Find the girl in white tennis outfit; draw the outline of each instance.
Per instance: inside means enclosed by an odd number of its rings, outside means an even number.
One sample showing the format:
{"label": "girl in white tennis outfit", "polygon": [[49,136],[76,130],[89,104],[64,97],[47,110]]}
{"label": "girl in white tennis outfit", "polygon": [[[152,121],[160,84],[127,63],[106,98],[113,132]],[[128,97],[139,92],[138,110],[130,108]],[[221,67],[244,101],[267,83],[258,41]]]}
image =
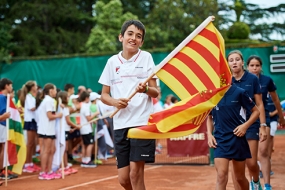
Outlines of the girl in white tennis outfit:
{"label": "girl in white tennis outfit", "polygon": [[55,120],[56,118],[60,118],[62,117],[62,113],[55,113],[56,109],[56,103],[54,98],[56,97],[56,89],[55,85],[49,83],[44,86],[43,92],[43,96],[44,98],[40,105],[38,109],[39,118],[38,129],[39,138],[42,138],[41,157],[41,171],[38,178],[42,180],[48,180],[58,178],[62,177],[61,176],[60,174],[57,174],[52,171],[52,164],[53,156],[55,152]]}
{"label": "girl in white tennis outfit", "polygon": [[27,151],[26,162],[24,166],[23,171],[24,172],[32,173],[33,172],[40,171],[39,167],[33,164],[32,160],[32,156],[35,150],[36,145],[37,125],[35,118],[36,103],[36,99],[35,97],[37,93],[37,83],[34,81],[28,81],[23,85],[22,90],[22,95],[20,96],[20,100],[21,104],[24,108],[24,128],[27,132]]}

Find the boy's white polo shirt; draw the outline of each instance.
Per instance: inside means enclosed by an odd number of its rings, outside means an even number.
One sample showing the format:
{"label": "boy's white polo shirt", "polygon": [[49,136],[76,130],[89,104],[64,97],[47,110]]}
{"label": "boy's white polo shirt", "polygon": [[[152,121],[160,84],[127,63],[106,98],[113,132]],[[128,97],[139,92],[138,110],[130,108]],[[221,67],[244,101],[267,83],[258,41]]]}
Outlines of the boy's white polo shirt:
{"label": "boy's white polo shirt", "polygon": [[38,134],[40,134],[50,136],[55,135],[55,120],[49,120],[49,119],[47,115],[48,112],[55,112],[55,106],[54,99],[48,95],[45,95],[45,97],[41,103],[38,109],[38,121],[39,119],[38,128]]}
{"label": "boy's white polo shirt", "polygon": [[[80,124],[82,125],[87,123],[88,121],[86,117],[87,116],[91,116],[90,103],[88,103],[82,102],[80,110]],[[92,133],[92,131],[91,124],[87,124],[89,125],[85,125],[80,128],[80,134],[82,135],[86,135]]]}
{"label": "boy's white polo shirt", "polygon": [[24,121],[27,122],[31,122],[33,118],[34,120],[35,118],[35,112],[30,110],[36,107],[36,100],[29,92],[26,96],[25,100],[24,113]]}
{"label": "boy's white polo shirt", "polygon": [[[139,50],[137,54],[132,57],[131,59],[127,60],[122,57],[122,51],[118,54],[111,57],[108,61],[99,80],[102,85],[110,86],[111,96],[116,99],[123,98],[128,98],[135,90],[139,83],[144,82],[153,72],[155,66],[151,54],[145,51]],[[149,116],[153,111],[153,107],[151,99],[147,94],[143,93],[137,93],[130,101],[127,107],[119,111],[114,117],[114,130],[120,129],[139,126],[147,124]]]}

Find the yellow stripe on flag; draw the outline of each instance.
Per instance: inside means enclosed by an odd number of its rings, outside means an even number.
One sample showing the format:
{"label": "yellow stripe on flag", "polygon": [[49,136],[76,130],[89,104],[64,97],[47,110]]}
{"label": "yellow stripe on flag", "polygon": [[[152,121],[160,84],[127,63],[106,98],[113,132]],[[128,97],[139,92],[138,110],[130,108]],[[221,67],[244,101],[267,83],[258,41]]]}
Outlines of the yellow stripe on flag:
{"label": "yellow stripe on flag", "polygon": [[219,54],[220,56],[220,51],[219,47],[218,47],[211,41],[203,36],[199,35],[197,36],[192,40],[200,44],[210,51],[212,55],[216,58],[216,59],[218,62],[220,58]]}
{"label": "yellow stripe on flag", "polygon": [[[220,79],[218,75],[217,75],[215,71],[209,64],[199,53],[188,47],[184,47],[181,52],[182,52],[187,55],[191,55],[191,57],[209,77],[213,82],[213,83],[216,87],[220,87]],[[195,84],[194,84],[196,88],[197,88]]]}
{"label": "yellow stripe on flag", "polygon": [[177,87],[172,91],[176,94],[182,94],[181,97],[182,98],[188,97],[191,96],[189,93],[179,81],[180,80],[178,80],[172,75],[166,71],[162,69],[160,71],[156,73],[156,76],[168,86],[173,86]]}
{"label": "yellow stripe on flag", "polygon": [[[174,58],[170,60],[169,63],[170,64],[174,66],[179,69],[182,73],[190,79],[192,84],[195,84],[196,89],[199,91],[203,91],[207,89],[203,83],[199,78],[186,64],[182,62],[178,59],[176,58]],[[177,78],[176,80],[178,80]]]}
{"label": "yellow stripe on flag", "polygon": [[[189,108],[165,118],[157,123],[156,125],[159,131],[160,131],[164,133],[169,131],[175,128],[176,127],[181,125],[185,123],[191,119],[197,117],[207,111],[213,108],[221,99],[224,93],[227,91],[228,87],[222,90],[218,93],[216,94],[210,99],[206,101]],[[185,102],[189,101],[189,99],[185,99],[180,102]]]}

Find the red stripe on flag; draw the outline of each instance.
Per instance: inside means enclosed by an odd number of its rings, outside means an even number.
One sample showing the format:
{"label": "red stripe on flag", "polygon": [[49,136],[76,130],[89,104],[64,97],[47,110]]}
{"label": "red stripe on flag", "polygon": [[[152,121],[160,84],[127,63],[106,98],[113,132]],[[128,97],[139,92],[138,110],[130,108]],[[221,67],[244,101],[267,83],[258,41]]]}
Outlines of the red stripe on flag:
{"label": "red stripe on flag", "polygon": [[196,88],[191,82],[188,77],[184,75],[181,71],[174,66],[168,63],[162,68],[162,69],[171,74],[174,78],[179,79],[178,81],[180,82],[183,87],[184,85],[184,87],[190,94],[194,94],[198,92],[198,90]]}
{"label": "red stripe on flag", "polygon": [[189,100],[182,105],[174,105],[173,107],[157,113],[152,114],[149,120],[150,123],[157,123],[168,117],[176,114],[192,107],[200,104],[209,100],[219,92],[224,89],[228,87],[226,86],[221,88],[212,90],[212,92],[211,93],[207,92],[208,93],[203,93],[203,95],[197,94],[194,96]]}
{"label": "red stripe on flag", "polygon": [[10,98],[10,106],[8,107],[15,109],[17,109],[13,101],[12,102],[12,98]]}
{"label": "red stripe on flag", "polygon": [[204,29],[198,34],[204,37],[212,42],[219,48],[220,48],[219,45],[219,41],[216,34],[213,32],[205,28],[206,29]]}
{"label": "red stripe on flag", "polygon": [[219,73],[220,69],[221,66],[219,62],[209,50],[202,45],[194,41],[189,41],[191,42],[186,45],[201,55],[213,69],[217,74],[219,77]]}
{"label": "red stripe on flag", "polygon": [[10,141],[8,141],[8,160],[10,165],[13,165],[17,163],[18,162],[17,157],[17,149],[15,144],[14,144]]}
{"label": "red stripe on flag", "polygon": [[175,57],[181,61],[191,69],[198,77],[202,82],[205,85],[206,89],[214,89],[216,88],[213,82],[210,78],[200,66],[190,57],[189,56],[191,55],[187,55],[181,52],[179,52]]}
{"label": "red stripe on flag", "polygon": [[[225,66],[220,68],[220,74],[222,78],[226,80],[226,85],[231,84],[232,76],[227,65],[229,64],[227,62],[221,51],[220,52],[220,63],[221,65],[225,65]],[[223,85],[225,85],[224,83]]]}

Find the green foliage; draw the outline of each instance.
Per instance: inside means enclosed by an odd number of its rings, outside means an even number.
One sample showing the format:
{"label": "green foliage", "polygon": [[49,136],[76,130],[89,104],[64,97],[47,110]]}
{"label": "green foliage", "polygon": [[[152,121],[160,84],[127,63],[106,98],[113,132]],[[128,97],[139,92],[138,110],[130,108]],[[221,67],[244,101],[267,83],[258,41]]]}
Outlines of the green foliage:
{"label": "green foliage", "polygon": [[131,13],[127,12],[128,13],[123,14],[123,10],[122,3],[118,0],[112,0],[106,4],[102,1],[97,1],[94,10],[95,14],[95,18],[96,24],[91,31],[90,35],[87,41],[85,46],[88,53],[108,52],[112,52],[120,49],[120,43],[118,43],[118,37],[122,23],[127,20],[133,19],[137,19],[137,17]]}
{"label": "green foliage", "polygon": [[228,38],[231,39],[248,39],[250,33],[250,29],[248,25],[246,23],[242,22],[235,22],[229,29],[227,35]]}
{"label": "green foliage", "polygon": [[10,56],[9,50],[12,48],[13,44],[9,41],[12,39],[12,35],[9,33],[10,27],[8,24],[1,22],[0,23],[0,62],[3,62],[10,63],[11,59],[11,54]]}
{"label": "green foliage", "polygon": [[[118,35],[122,24],[125,20],[132,19],[138,19],[142,21],[146,27],[146,36],[144,44],[142,48],[147,50],[156,52],[160,50],[166,51],[170,51],[175,47],[209,16],[214,14],[215,18],[214,24],[221,32],[226,39],[229,34],[229,38],[248,38],[247,34],[248,30],[240,26],[233,26],[234,30],[228,27],[236,21],[245,22],[250,28],[251,36],[261,36],[261,41],[270,41],[270,33],[275,32],[281,36],[285,36],[285,22],[281,23],[274,22],[269,24],[273,18],[285,13],[285,3],[274,7],[260,8],[258,5],[249,3],[245,0],[186,0],[141,0],[139,1],[129,0],[36,0],[0,0],[0,24],[1,28],[0,35],[0,62],[4,59],[9,60],[10,53],[17,57],[34,56],[43,57],[47,55],[60,56],[68,54],[80,54],[84,53],[101,54],[104,52],[115,52],[121,49],[121,45],[118,41]],[[234,12],[236,15],[236,19],[232,16]],[[5,23],[5,27],[1,26]]]}
{"label": "green foliage", "polygon": [[23,56],[69,54],[69,53],[80,52],[81,48],[85,43],[89,35],[91,28],[94,23],[92,19],[92,8],[93,0],[84,0],[80,1],[68,0],[28,0],[30,1],[22,0],[11,0],[7,1],[1,1],[0,8],[0,17],[2,21],[12,26],[10,33],[13,37],[12,41],[15,45],[11,50],[15,56]]}

